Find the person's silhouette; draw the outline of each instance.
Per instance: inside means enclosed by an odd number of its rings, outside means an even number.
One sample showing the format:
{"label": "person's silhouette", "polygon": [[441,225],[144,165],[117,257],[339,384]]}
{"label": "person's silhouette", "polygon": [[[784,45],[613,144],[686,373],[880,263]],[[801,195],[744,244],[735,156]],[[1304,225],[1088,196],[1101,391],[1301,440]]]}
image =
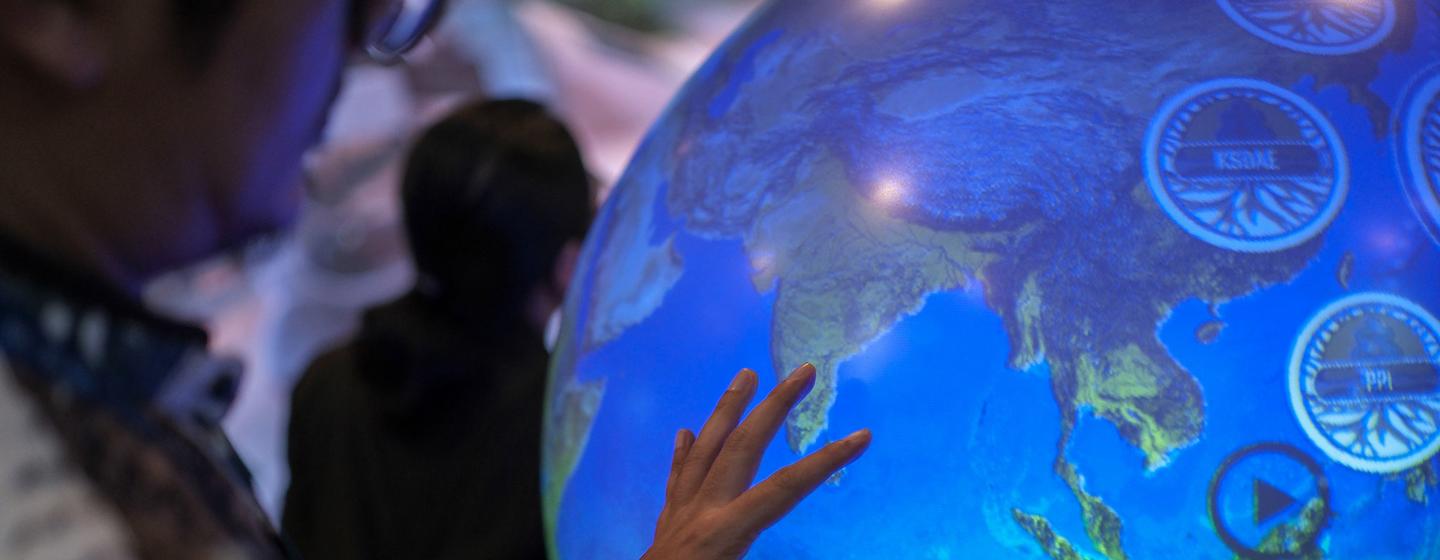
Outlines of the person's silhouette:
{"label": "person's silhouette", "polygon": [[368,311],[354,340],[316,359],[295,388],[289,442],[292,480],[283,517],[284,530],[306,556],[330,558],[545,558],[539,496],[540,429],[547,357],[541,338],[547,320],[559,304],[592,213],[592,195],[579,151],[565,127],[541,106],[523,100],[481,101],[465,106],[429,129],[412,150],[402,186],[403,216],[418,275],[416,288],[398,300]]}

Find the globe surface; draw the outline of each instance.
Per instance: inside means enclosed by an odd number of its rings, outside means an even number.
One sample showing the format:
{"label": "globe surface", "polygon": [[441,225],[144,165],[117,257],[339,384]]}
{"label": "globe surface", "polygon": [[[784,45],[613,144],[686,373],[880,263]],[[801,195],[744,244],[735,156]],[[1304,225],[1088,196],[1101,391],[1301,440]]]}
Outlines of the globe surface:
{"label": "globe surface", "polygon": [[759,370],[762,393],[804,360],[817,365],[818,382],[766,454],[761,477],[855,428],[873,428],[872,449],[757,540],[751,558],[1440,558],[1440,74],[1440,3],[1433,0],[1071,0],[834,0],[768,3],[699,70],[655,126],[597,219],[568,299],[548,395],[544,484],[551,545],[560,558],[634,558],[648,545],[660,509],[675,429],[699,428],[736,369]]}

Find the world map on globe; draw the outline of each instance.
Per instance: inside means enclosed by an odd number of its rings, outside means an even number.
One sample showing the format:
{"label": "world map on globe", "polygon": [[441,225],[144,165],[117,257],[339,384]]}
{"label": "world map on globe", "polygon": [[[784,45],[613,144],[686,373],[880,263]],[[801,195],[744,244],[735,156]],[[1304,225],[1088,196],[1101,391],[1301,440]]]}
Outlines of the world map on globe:
{"label": "world map on globe", "polygon": [[749,558],[1389,558],[1440,559],[1440,152],[1440,3],[1435,0],[967,0],[838,0],[768,2],[695,74],[652,129],[597,219],[569,294],[547,398],[543,495],[552,550],[559,558],[639,557],[654,532],[675,429],[699,426],[736,369],[761,371],[763,391],[803,361],[815,364],[818,379],[762,462],[762,477],[831,439],[867,426],[876,434],[872,448],[756,541]]}

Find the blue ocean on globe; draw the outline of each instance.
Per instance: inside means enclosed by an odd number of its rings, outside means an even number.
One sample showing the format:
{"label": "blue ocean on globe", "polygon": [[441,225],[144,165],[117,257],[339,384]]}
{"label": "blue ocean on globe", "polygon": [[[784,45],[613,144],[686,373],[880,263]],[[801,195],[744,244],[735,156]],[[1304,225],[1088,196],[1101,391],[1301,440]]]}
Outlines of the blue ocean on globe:
{"label": "blue ocean on globe", "polygon": [[760,372],[762,393],[805,360],[818,366],[816,386],[766,453],[762,478],[826,442],[867,426],[875,433],[872,448],[759,538],[747,557],[765,559],[908,558],[1204,559],[1239,558],[1440,559],[1440,153],[1440,0],[799,0],[768,2],[701,67],[658,121],[599,215],[568,298],[547,399],[543,492],[552,551],[559,558],[635,558],[648,546],[662,502],[675,429],[699,427],[737,369]]}

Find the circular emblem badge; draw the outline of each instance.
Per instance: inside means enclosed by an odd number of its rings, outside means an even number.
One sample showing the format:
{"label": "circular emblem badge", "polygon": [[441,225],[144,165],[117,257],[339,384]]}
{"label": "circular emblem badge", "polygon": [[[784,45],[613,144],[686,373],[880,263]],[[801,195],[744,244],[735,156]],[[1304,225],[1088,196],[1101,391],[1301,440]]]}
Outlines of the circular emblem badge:
{"label": "circular emblem badge", "polygon": [[1228,250],[1247,252],[1270,252],[1292,248],[1322,233],[1342,207],[1349,183],[1348,163],[1338,133],[1317,109],[1302,98],[1269,82],[1237,78],[1206,82],[1189,89],[1165,103],[1148,128],[1144,157],[1147,183],[1161,208],[1183,229],[1203,241]]}
{"label": "circular emblem badge", "polygon": [[1434,240],[1440,244],[1440,66],[1431,66],[1409,87],[1397,108],[1396,127],[1396,153],[1401,168],[1400,173],[1407,190],[1408,199]]}
{"label": "circular emblem badge", "polygon": [[1289,365],[1289,391],[1293,409],[1306,434],[1328,457],[1348,467],[1365,472],[1394,473],[1419,465],[1440,450],[1440,321],[1413,302],[1393,295],[1372,292],[1352,295],[1328,305],[1313,318],[1297,340]]}
{"label": "circular emblem badge", "polygon": [[[1265,442],[1247,446],[1227,456],[1212,476],[1207,493],[1208,511],[1214,528],[1223,543],[1239,556],[1248,560],[1290,559],[1313,551],[1330,517],[1330,484],[1320,464],[1298,448],[1285,443]],[[1277,521],[1291,525],[1294,539],[1280,543],[1280,550],[1261,550],[1261,542],[1246,541],[1236,529],[1246,525],[1253,529],[1275,529]],[[1297,526],[1305,522],[1307,510],[1318,509],[1318,526],[1303,528]],[[1252,493],[1225,492],[1231,485],[1253,488]]]}
{"label": "circular emblem badge", "polygon": [[1220,6],[1230,18],[1247,31],[1270,43],[1303,53],[1321,55],[1345,55],[1367,50],[1380,42],[1394,29],[1397,15],[1393,0],[1217,0]]}

